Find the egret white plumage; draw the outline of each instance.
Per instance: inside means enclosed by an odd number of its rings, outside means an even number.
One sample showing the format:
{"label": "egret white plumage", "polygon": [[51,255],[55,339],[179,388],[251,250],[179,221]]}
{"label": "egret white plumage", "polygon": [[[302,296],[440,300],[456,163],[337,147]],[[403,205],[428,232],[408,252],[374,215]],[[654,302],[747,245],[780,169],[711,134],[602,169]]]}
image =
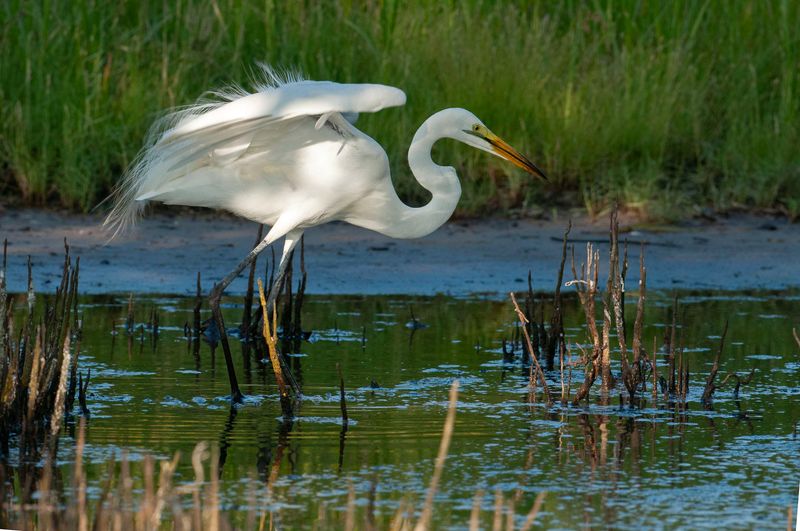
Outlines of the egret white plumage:
{"label": "egret white plumage", "polygon": [[353,125],[358,114],[405,104],[406,96],[399,88],[375,84],[349,84],[306,80],[295,74],[281,75],[264,66],[264,79],[256,84],[252,93],[237,88],[215,93],[216,100],[193,105],[167,115],[151,129],[148,142],[114,193],[115,205],[104,223],[116,234],[132,223],[147,202],[218,208],[271,227],[264,238],[210,293],[211,308],[221,333],[234,401],[241,398],[226,338],[219,302],[224,289],[268,246],[284,236],[283,251],[268,305],[272,305],[281,285],[290,253],[306,229],[337,219],[396,238],[416,238],[430,234],[450,218],[461,196],[461,186],[454,168],[437,165],[431,158],[431,147],[442,138],[452,138],[505,159],[535,176],[547,179],[539,168],[492,132],[475,115],[465,109],[451,108],[436,112],[421,125],[414,136],[408,152],[409,166],[418,183],[431,192],[431,200],[422,207],[410,207],[401,201],[392,184],[388,157],[380,145]]}

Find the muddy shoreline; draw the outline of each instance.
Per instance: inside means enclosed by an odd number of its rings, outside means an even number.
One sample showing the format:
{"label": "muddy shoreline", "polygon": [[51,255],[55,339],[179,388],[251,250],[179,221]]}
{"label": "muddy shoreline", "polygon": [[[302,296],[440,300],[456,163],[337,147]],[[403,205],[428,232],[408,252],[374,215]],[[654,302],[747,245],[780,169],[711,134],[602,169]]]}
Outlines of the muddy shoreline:
{"label": "muddy shoreline", "polygon": [[[331,224],[306,231],[305,256],[308,279],[308,294],[388,294],[468,296],[478,294],[493,297],[504,296],[510,289],[524,289],[530,269],[536,290],[553,291],[560,257],[562,236],[568,221],[566,213],[551,220],[490,220],[450,222],[428,237],[415,240],[396,240],[342,223]],[[144,218],[134,230],[108,243],[99,216],[70,214],[27,209],[0,212],[0,239],[9,239],[7,283],[12,293],[26,290],[26,258],[31,255],[36,291],[53,292],[60,279],[63,241],[66,236],[74,254],[81,257],[81,292],[87,294],[124,293],[193,295],[197,271],[201,273],[204,289],[223,276],[248,252],[255,240],[257,227],[254,223],[212,213],[155,214]],[[651,289],[743,290],[754,289],[776,290],[800,287],[800,226],[779,218],[739,215],[712,221],[689,223],[684,226],[646,229],[622,223],[630,244],[629,290],[635,290],[638,283],[638,258],[641,242],[645,242],[648,284]],[[594,221],[580,215],[574,219],[570,240],[574,243],[577,266],[585,254],[585,241],[597,241],[602,254],[607,253],[608,222],[605,218]],[[227,293],[238,294],[245,292],[245,280],[239,277]],[[564,280],[571,279],[568,262]]]}

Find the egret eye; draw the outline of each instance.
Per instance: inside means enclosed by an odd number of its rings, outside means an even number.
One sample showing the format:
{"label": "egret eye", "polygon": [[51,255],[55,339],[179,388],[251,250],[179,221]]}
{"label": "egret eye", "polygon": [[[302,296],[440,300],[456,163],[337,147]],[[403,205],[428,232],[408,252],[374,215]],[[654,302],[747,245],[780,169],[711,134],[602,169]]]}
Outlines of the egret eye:
{"label": "egret eye", "polygon": [[479,132],[480,130],[480,126],[478,124],[474,124],[472,129],[473,129],[474,132]]}

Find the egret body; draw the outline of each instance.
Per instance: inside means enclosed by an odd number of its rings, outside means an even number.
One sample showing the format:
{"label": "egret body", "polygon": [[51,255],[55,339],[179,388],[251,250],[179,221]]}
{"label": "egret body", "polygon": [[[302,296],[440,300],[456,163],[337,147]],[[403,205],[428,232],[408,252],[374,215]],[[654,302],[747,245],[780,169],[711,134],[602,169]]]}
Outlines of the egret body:
{"label": "egret body", "polygon": [[415,133],[408,152],[409,167],[419,184],[431,192],[431,200],[422,207],[410,207],[401,201],[392,185],[388,158],[381,145],[354,126],[357,114],[405,104],[405,94],[397,88],[373,84],[342,84],[325,81],[309,81],[292,74],[281,76],[264,66],[264,79],[256,84],[253,93],[237,88],[215,93],[215,101],[201,102],[167,115],[152,128],[146,145],[112,196],[115,204],[105,223],[116,234],[134,222],[146,202],[218,208],[271,227],[262,241],[210,292],[211,307],[221,333],[234,400],[241,399],[218,303],[224,290],[267,246],[284,237],[283,253],[268,304],[272,305],[281,285],[290,253],[306,229],[337,219],[396,238],[417,238],[430,234],[450,218],[461,196],[461,186],[454,168],[438,165],[431,159],[431,147],[442,138],[452,138],[505,159],[535,176],[546,178],[542,171],[492,132],[473,113],[456,107],[439,111],[427,119]]}

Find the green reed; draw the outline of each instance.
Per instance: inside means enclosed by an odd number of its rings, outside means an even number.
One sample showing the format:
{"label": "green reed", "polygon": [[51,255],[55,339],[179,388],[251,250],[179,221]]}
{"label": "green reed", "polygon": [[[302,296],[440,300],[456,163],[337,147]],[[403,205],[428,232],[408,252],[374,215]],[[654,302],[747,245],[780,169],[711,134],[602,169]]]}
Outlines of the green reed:
{"label": "green reed", "polygon": [[694,207],[780,208],[792,215],[800,214],[800,78],[800,4],[787,0],[741,1],[535,1],[399,2],[392,0],[317,2],[239,2],[235,0],[154,2],[27,2],[11,0],[0,8],[0,192],[28,204],[90,209],[106,194],[139,149],[148,126],[163,109],[192,102],[207,89],[247,80],[255,61],[300,68],[311,78],[389,83],[403,88],[409,96],[407,107],[362,117],[359,125],[387,147],[400,193],[413,202],[425,201],[426,194],[410,177],[404,154],[414,130],[428,114],[446,106],[463,106],[477,113],[489,127],[528,154],[552,177],[544,186],[502,162],[447,141],[436,146],[439,163],[457,165],[465,185],[461,214],[519,211],[530,213],[544,205],[581,205],[597,213],[615,200],[653,217],[685,216]]}

